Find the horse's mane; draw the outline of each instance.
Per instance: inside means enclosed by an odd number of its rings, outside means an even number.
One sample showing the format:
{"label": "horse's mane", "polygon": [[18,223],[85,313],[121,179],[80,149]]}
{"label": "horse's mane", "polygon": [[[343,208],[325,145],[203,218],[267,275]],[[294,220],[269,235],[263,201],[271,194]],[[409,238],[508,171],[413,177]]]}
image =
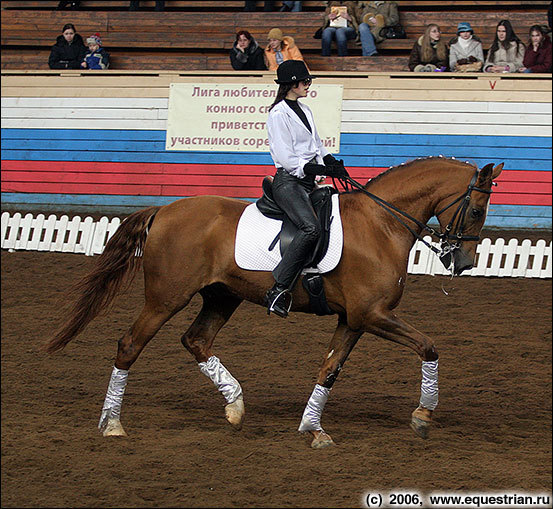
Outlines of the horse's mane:
{"label": "horse's mane", "polygon": [[[369,180],[365,185],[367,189],[375,183],[400,169],[404,169],[424,161],[437,160],[454,162],[460,165],[465,166],[467,165],[473,168],[477,168],[477,165],[472,163],[460,161],[456,159],[442,156],[428,156],[410,160],[395,166],[392,166],[387,170],[381,173],[375,177]],[[346,193],[358,193],[362,191],[356,190],[349,191]]]}

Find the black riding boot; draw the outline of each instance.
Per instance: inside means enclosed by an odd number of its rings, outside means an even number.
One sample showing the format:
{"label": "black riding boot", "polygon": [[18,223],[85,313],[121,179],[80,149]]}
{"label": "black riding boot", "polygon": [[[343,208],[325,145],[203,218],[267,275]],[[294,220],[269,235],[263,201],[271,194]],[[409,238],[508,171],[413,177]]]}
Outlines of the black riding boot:
{"label": "black riding boot", "polygon": [[267,314],[273,313],[282,318],[287,318],[292,302],[292,297],[290,291],[284,286],[275,283],[275,285],[266,293],[265,300],[267,307]]}
{"label": "black riding boot", "polygon": [[316,244],[321,234],[319,222],[310,201],[309,194],[314,186],[314,177],[310,176],[300,179],[290,174],[283,169],[278,169],[272,185],[274,199],[299,229],[283,256],[281,261],[273,271],[276,283],[267,293],[265,298],[269,315],[272,311],[278,316],[285,318],[288,314],[292,303],[291,291],[303,269],[305,261]]}

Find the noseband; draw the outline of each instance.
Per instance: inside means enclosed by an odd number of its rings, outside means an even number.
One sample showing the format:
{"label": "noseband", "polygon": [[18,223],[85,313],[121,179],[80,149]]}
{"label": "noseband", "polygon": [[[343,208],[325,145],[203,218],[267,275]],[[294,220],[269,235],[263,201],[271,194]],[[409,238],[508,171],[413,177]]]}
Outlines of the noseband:
{"label": "noseband", "polygon": [[[444,212],[458,203],[458,206],[449,222],[443,230],[437,231],[386,201],[368,191],[360,184],[349,176],[349,175],[340,180],[345,182],[344,187],[348,191],[348,184],[357,189],[372,199],[404,226],[418,239],[441,258],[450,254],[455,250],[458,249],[463,241],[478,241],[481,236],[474,236],[464,235],[465,219],[466,211],[471,199],[471,195],[473,191],[481,192],[490,195],[493,191],[480,188],[475,186],[478,175],[478,168],[474,173],[468,186],[466,192],[435,214],[437,218]],[[422,236],[413,230],[399,215],[403,216],[420,227],[439,239],[440,243],[439,249],[424,240]]]}

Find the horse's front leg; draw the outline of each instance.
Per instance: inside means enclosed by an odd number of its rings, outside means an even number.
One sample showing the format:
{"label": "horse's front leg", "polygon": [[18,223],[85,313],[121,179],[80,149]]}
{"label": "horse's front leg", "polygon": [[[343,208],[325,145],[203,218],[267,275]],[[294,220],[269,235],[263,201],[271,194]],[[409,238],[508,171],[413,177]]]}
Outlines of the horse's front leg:
{"label": "horse's front leg", "polygon": [[364,329],[368,332],[411,348],[419,355],[422,361],[422,371],[421,392],[419,406],[412,412],[410,425],[417,435],[424,439],[428,437],[429,429],[432,422],[432,414],[438,403],[438,354],[432,339],[421,333],[413,327],[399,318],[391,311],[386,311],[380,314],[372,316],[365,320]]}
{"label": "horse's front leg", "polygon": [[313,440],[310,446],[316,449],[326,447],[334,444],[332,438],[325,432],[320,423],[323,410],[332,387],[349,354],[355,345],[362,333],[351,330],[347,325],[344,320],[340,319],[336,330],[332,339],[325,358],[320,368],[316,384],[304,411],[298,431],[303,432],[310,432],[313,436]]}

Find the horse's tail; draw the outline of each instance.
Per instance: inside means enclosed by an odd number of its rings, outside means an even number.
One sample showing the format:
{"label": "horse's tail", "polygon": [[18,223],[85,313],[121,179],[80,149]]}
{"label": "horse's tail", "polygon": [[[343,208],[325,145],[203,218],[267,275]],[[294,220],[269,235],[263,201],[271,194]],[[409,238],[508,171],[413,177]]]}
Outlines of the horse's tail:
{"label": "horse's tail", "polygon": [[46,352],[53,353],[63,348],[76,336],[103,310],[109,306],[124,284],[130,284],[141,266],[142,256],[149,226],[160,207],[149,207],[130,215],[124,220],[108,242],[103,252],[99,257],[95,268],[74,285],[69,292],[77,297],[70,311],[69,318],[57,331],[52,339],[42,347]]}

